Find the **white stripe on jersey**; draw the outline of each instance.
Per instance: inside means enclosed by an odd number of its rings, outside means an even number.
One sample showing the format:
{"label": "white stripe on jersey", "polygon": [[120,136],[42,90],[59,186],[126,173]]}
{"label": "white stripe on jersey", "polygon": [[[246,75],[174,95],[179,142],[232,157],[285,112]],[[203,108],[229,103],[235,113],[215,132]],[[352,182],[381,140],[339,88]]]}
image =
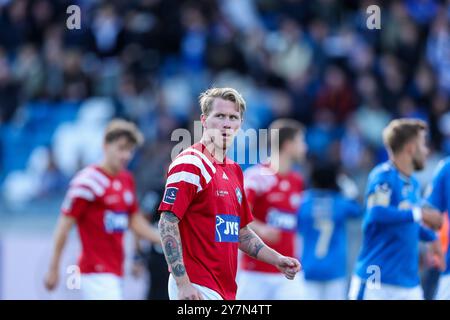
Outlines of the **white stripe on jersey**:
{"label": "white stripe on jersey", "polygon": [[201,173],[207,184],[211,179],[211,177],[200,158],[194,155],[182,155],[184,156],[177,157],[172,163],[169,167],[168,171],[170,172],[172,168],[178,165],[183,164],[190,164],[195,166],[201,170]]}
{"label": "white stripe on jersey", "polygon": [[71,184],[72,185],[82,185],[88,187],[98,196],[103,196],[105,192],[105,188],[99,183],[91,176],[82,174],[78,175],[80,176],[75,177]]}
{"label": "white stripe on jersey", "polygon": [[180,182],[183,181],[194,185],[198,187],[196,192],[201,192],[202,188],[200,184],[200,178],[198,175],[184,171],[182,171],[170,175],[167,180],[166,184],[166,188],[169,184]]}
{"label": "white stripe on jersey", "polygon": [[203,154],[203,153],[196,149],[192,148],[188,148],[179,155],[179,156],[183,155],[187,152],[192,152],[200,156],[205,163],[210,167],[213,173],[213,175],[216,171],[216,169],[209,159],[208,159],[206,155]]}
{"label": "white stripe on jersey", "polygon": [[272,176],[276,174],[276,172],[272,169],[259,164],[254,166],[253,166],[244,171],[244,175],[249,176],[247,177],[260,176]]}
{"label": "white stripe on jersey", "polygon": [[71,187],[68,192],[68,197],[73,198],[71,199],[78,198],[84,199],[88,201],[92,201],[95,199],[95,195],[88,189],[84,188],[80,186],[73,186],[75,187]]}
{"label": "white stripe on jersey", "polygon": [[103,174],[103,173],[92,167],[89,167],[87,168],[81,172],[81,174],[85,174],[91,176],[101,184],[105,187],[109,187],[111,183],[109,178]]}
{"label": "white stripe on jersey", "polygon": [[270,168],[260,165],[256,165],[251,167],[244,171],[244,185],[245,189],[249,189],[254,190],[257,194],[262,193],[269,191],[272,187],[276,185],[278,181],[275,171]]}

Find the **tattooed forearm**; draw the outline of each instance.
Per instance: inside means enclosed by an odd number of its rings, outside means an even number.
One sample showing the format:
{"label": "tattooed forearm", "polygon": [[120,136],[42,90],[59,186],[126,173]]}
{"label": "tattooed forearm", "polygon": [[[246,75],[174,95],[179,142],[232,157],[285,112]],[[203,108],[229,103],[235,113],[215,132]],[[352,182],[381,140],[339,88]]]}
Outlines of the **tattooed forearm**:
{"label": "tattooed forearm", "polygon": [[245,243],[249,241],[253,238],[254,235],[248,232],[244,231],[245,232],[240,232],[239,237],[239,242],[241,243]]}
{"label": "tattooed forearm", "polygon": [[259,252],[264,246],[264,245],[261,241],[258,243],[253,244],[253,245],[249,253],[250,255],[251,256],[255,258],[257,257]]}
{"label": "tattooed forearm", "polygon": [[256,258],[257,258],[258,254],[263,247],[265,247],[265,245],[259,237],[251,230],[247,227],[243,227],[245,228],[242,228],[239,234],[239,241],[240,243],[239,248],[250,256]]}
{"label": "tattooed forearm", "polygon": [[185,267],[181,264],[180,264],[176,265],[176,266],[172,268],[172,272],[174,276],[179,277],[185,275]]}
{"label": "tattooed forearm", "polygon": [[180,257],[180,252],[178,244],[176,238],[170,235],[168,235],[163,238],[162,242],[164,245],[164,251],[165,251],[168,263],[170,264],[174,263],[178,261]]}
{"label": "tattooed forearm", "polygon": [[183,261],[181,240],[179,230],[178,224],[179,220],[173,213],[169,212],[163,212],[160,221],[158,225],[162,241],[163,249],[165,256],[167,262],[171,269],[172,273],[175,277],[180,277],[186,274],[186,273]]}
{"label": "tattooed forearm", "polygon": [[178,217],[174,214],[171,212],[163,212],[163,216],[164,215],[166,220],[173,223],[178,223],[179,221]]}

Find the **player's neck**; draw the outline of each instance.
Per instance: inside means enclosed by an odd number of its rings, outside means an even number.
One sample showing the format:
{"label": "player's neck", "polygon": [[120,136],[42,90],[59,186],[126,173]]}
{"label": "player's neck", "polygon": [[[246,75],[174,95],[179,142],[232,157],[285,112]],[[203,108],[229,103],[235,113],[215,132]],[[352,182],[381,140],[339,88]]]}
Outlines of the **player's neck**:
{"label": "player's neck", "polygon": [[285,156],[282,154],[272,154],[271,157],[270,165],[271,169],[278,173],[283,175],[284,174],[288,173],[292,168],[292,161],[289,157]]}
{"label": "player's neck", "polygon": [[205,139],[203,136],[200,141],[207,149],[208,151],[214,158],[216,160],[220,163],[223,163],[224,159],[225,159],[227,150],[226,149],[224,150],[216,147],[214,143],[208,139]]}
{"label": "player's neck", "polygon": [[400,155],[393,156],[391,157],[391,161],[394,165],[399,171],[399,172],[408,177],[411,176],[414,171],[413,165],[412,163],[405,155],[399,154]]}
{"label": "player's neck", "polygon": [[119,171],[115,169],[105,161],[104,161],[100,163],[100,168],[108,174],[108,175],[113,176],[117,175]]}

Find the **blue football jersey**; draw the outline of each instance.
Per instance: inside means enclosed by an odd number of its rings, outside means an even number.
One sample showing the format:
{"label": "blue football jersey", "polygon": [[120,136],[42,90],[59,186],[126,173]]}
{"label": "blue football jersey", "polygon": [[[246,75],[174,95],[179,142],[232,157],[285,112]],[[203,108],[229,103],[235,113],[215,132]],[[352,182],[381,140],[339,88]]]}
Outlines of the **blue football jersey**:
{"label": "blue football jersey", "polygon": [[[448,212],[450,205],[450,157],[441,161],[437,167],[433,176],[432,181],[430,185],[427,189],[426,200],[427,204],[442,212]],[[450,252],[448,249],[446,258],[447,266],[444,274],[450,274]]]}
{"label": "blue football jersey", "polygon": [[298,230],[302,236],[303,240],[303,248],[301,254],[301,261],[305,278],[306,280],[325,281],[345,277],[346,272],[347,252],[347,243],[346,224],[347,218],[360,216],[363,212],[361,207],[356,202],[343,197],[339,192],[325,190],[314,189],[305,192],[298,211]]}
{"label": "blue football jersey", "polygon": [[363,242],[356,266],[356,273],[361,279],[366,280],[373,276],[379,276],[381,283],[389,284],[408,288],[417,286],[419,282],[419,240],[432,241],[436,239],[436,234],[430,229],[423,226],[417,221],[421,216],[415,214],[415,208],[419,208],[423,204],[421,200],[419,183],[413,176],[408,177],[399,172],[397,168],[389,161],[374,167],[369,176],[366,194],[366,210],[363,222]]}

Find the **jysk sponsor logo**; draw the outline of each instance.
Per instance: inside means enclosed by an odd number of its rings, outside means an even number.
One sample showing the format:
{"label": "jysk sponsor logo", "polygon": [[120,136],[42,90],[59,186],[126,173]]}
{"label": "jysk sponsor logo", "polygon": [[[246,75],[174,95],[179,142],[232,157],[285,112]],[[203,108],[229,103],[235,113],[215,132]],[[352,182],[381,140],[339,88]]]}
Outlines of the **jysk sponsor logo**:
{"label": "jysk sponsor logo", "polygon": [[271,210],[270,210],[267,216],[267,222],[269,225],[274,227],[280,229],[288,231],[292,231],[296,230],[297,224],[297,219],[296,215],[292,213],[284,212],[273,209]]}
{"label": "jysk sponsor logo", "polygon": [[163,198],[163,202],[167,203],[168,204],[174,204],[178,190],[178,188],[174,187],[168,187],[167,189],[166,187],[165,193]]}
{"label": "jysk sponsor logo", "polygon": [[128,227],[128,214],[121,212],[115,212],[107,210],[104,214],[104,223],[105,229],[107,233],[123,233]]}
{"label": "jysk sponsor logo", "polygon": [[239,216],[227,215],[223,214],[221,215],[216,215],[215,238],[216,242],[239,242],[238,236],[239,234],[240,218]]}

